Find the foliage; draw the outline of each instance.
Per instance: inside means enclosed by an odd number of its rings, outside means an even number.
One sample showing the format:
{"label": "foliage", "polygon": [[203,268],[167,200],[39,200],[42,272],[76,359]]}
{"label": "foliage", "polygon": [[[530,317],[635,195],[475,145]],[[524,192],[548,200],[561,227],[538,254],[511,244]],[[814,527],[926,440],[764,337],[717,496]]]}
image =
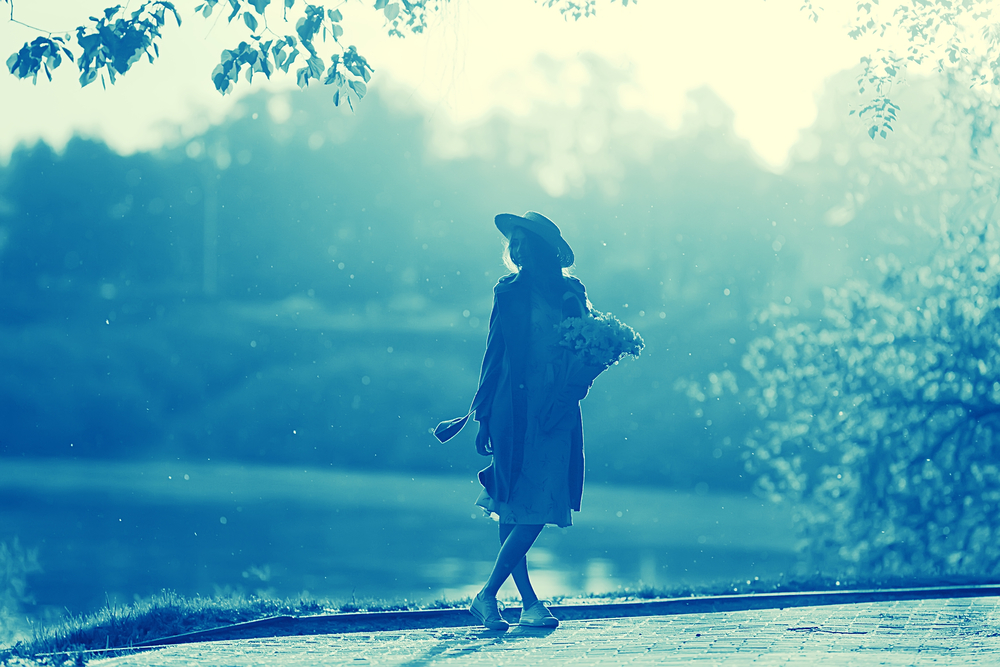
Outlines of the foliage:
{"label": "foliage", "polygon": [[60,36],[48,37],[38,36],[30,44],[26,43],[17,53],[11,55],[6,63],[10,72],[19,78],[32,77],[33,84],[37,82],[38,73],[43,70],[48,80],[52,80],[51,69],[57,68],[62,62],[63,54],[72,61],[74,60],[73,53],[65,46],[66,38]]}
{"label": "foliage", "polygon": [[[895,84],[903,82],[907,67],[930,63],[937,73],[960,72],[971,79],[973,85],[983,88],[987,99],[1000,85],[1000,26],[997,22],[996,3],[991,0],[948,0],[940,1],[916,0],[859,0],[847,34],[853,39],[876,38],[878,45],[873,52],[861,59],[862,71],[857,80],[860,95],[867,97],[860,109],[854,110],[868,125],[869,136],[874,139],[877,134],[884,138],[892,131],[899,107],[891,100]],[[814,21],[819,19],[818,9],[811,0],[805,0],[802,7]]]}
{"label": "foliage", "polygon": [[[334,87],[333,101],[336,106],[345,101],[353,108],[353,100],[364,98],[373,69],[353,45],[343,47],[343,15],[340,10],[297,0],[278,0],[272,8],[272,0],[201,0],[194,10],[207,20],[216,10],[228,12],[227,21],[242,23],[249,32],[248,39],[222,52],[220,61],[211,74],[212,83],[221,94],[231,93],[242,72],[248,84],[257,72],[269,79],[278,70],[286,74],[301,54],[300,65],[295,71],[297,85],[303,89],[316,80]],[[52,71],[60,67],[64,58],[78,65],[81,85],[86,86],[100,76],[105,86],[104,69],[111,84],[145,55],[151,64],[159,55],[159,41],[167,12],[173,15],[179,28],[182,20],[173,3],[162,0],[146,0],[130,15],[121,4],[105,9],[102,17],[90,17],[91,24],[76,27],[76,50],[69,34],[57,35],[14,20],[14,0],[2,0],[10,6],[10,21],[44,32],[7,59],[7,67],[12,75],[36,83],[40,71],[51,81]],[[420,34],[427,28],[429,16],[441,11],[450,0],[375,0],[374,9],[383,15],[389,36],[402,37],[407,33]],[[537,0],[547,7],[557,7],[564,16],[577,19],[596,13],[596,0]],[[295,20],[294,34],[280,34],[271,29],[267,11],[274,18],[279,4],[282,24]],[[321,53],[328,37],[340,50],[331,54]],[[631,0],[620,0],[626,7]]]}
{"label": "foliage", "polygon": [[[159,0],[150,0],[129,15],[121,5],[105,9],[101,18],[90,17],[93,27],[79,26],[76,30],[76,41],[82,53],[77,58],[68,47],[70,35],[39,37],[8,58],[7,65],[11,73],[20,78],[32,77],[34,83],[41,68],[51,81],[51,70],[58,68],[62,62],[61,53],[79,66],[81,86],[86,86],[95,80],[102,69],[106,70],[109,80],[114,83],[117,75],[125,73],[145,54],[151,63],[160,52],[155,40],[161,37],[160,29],[166,24],[166,12],[171,12],[179,26],[182,21],[173,4]],[[102,85],[105,77],[101,73]]]}
{"label": "foliage", "polygon": [[24,625],[19,615],[22,606],[33,602],[28,590],[27,579],[30,575],[41,572],[36,549],[24,549],[15,537],[10,546],[6,542],[0,543],[0,644],[16,640]]}
{"label": "foliage", "polygon": [[[314,80],[322,80],[323,85],[334,85],[333,102],[338,106],[344,100],[353,108],[352,96],[360,100],[366,93],[373,70],[353,45],[329,56],[329,68],[317,49],[317,40],[324,43],[328,37],[338,44],[345,31],[342,26],[343,14],[337,9],[327,9],[320,5],[305,4],[304,13],[295,24],[295,35],[277,35],[268,27],[265,11],[271,0],[256,0],[248,4],[241,4],[239,0],[229,0],[230,12],[227,18],[229,23],[241,16],[250,33],[250,42],[243,41],[236,48],[223,50],[220,62],[212,73],[212,80],[217,90],[223,94],[230,92],[242,71],[249,84],[255,72],[261,72],[268,78],[278,69],[286,73],[300,54],[299,46],[305,50],[304,61],[295,73],[298,87],[305,88]],[[207,18],[212,14],[219,0],[206,0],[196,8]],[[287,11],[295,7],[295,0],[284,0],[283,15],[287,23]]]}
{"label": "foliage", "polygon": [[[868,125],[868,135],[886,137],[893,129],[899,107],[892,100],[893,89],[909,66],[931,62],[938,71],[961,70],[982,88],[1000,85],[1000,29],[994,21],[994,3],[989,0],[957,0],[948,2],[859,0],[847,34],[854,39],[877,38],[879,44],[871,54],[862,58],[858,86],[866,101],[855,111]],[[342,46],[343,18],[340,10],[297,0],[279,0],[282,24],[295,19],[295,34],[279,34],[270,28],[267,11],[277,14],[271,0],[202,0],[195,10],[207,19],[217,10],[228,12],[227,21],[244,23],[250,37],[224,52],[210,79],[222,95],[231,91],[242,71],[248,84],[256,72],[268,78],[277,70],[287,73],[300,54],[304,61],[295,71],[297,84],[303,88],[316,79],[335,87],[333,103],[363,98],[373,70],[353,46]],[[77,27],[77,46],[83,53],[76,57],[69,36],[45,31],[7,59],[8,70],[15,76],[36,81],[40,72],[50,79],[65,57],[79,66],[81,85],[89,85],[104,68],[112,84],[145,54],[151,63],[159,54],[158,38],[168,10],[180,25],[180,16],[172,3],[161,0],[147,0],[129,15],[121,5],[104,9],[103,18],[90,17],[91,25]],[[423,33],[429,17],[441,11],[450,0],[375,0],[373,8],[383,15],[389,36]],[[597,0],[535,0],[546,7],[555,8],[567,19],[579,20],[597,14]],[[813,0],[803,0],[801,8],[814,23],[823,9]],[[325,55],[320,52],[328,36],[341,51]],[[14,22],[14,0],[2,0],[10,6],[10,20]],[[619,0],[624,7],[638,0]],[[890,45],[905,44],[901,52]]]}
{"label": "foliage", "polygon": [[[875,280],[856,280],[823,291],[825,307],[820,318],[787,306],[770,305],[756,318],[755,327],[770,331],[750,344],[742,364],[747,376],[738,377],[726,370],[711,374],[707,386],[681,379],[676,386],[705,408],[733,393],[740,401],[723,409],[751,409],[762,423],[749,439],[747,467],[766,496],[795,503],[804,544],[817,568],[843,575],[877,574],[887,576],[941,573],[995,575],[1000,559],[995,540],[1000,485],[994,445],[1000,374],[996,355],[998,279],[997,195],[1000,188],[1000,144],[995,132],[997,108],[958,71],[949,71],[921,85],[935,93],[923,119],[914,114],[900,126],[896,141],[871,147],[855,181],[865,182],[881,173],[905,185],[906,197],[894,203],[898,220],[913,219],[913,236],[926,232],[934,248],[907,268],[891,255],[876,262],[880,270]],[[737,381],[750,387],[740,394]]]}
{"label": "foliage", "polygon": [[[575,20],[592,16],[596,14],[596,0],[535,0],[547,7],[556,7],[566,19],[571,18]],[[620,0],[623,6],[628,6],[630,0]],[[631,0],[632,4],[637,4],[637,0]],[[613,3],[617,0],[612,0]]]}
{"label": "foliage", "polygon": [[879,262],[883,277],[877,286],[856,280],[825,292],[826,305],[821,323],[798,322],[788,310],[773,307],[761,314],[758,323],[772,327],[771,333],[752,342],[742,363],[754,381],[746,396],[766,423],[749,440],[748,469],[760,473],[759,486],[771,498],[803,501],[801,519],[815,563],[856,575],[861,573],[903,575],[933,572],[995,575],[1000,569],[1000,517],[996,510],[1000,501],[1000,302],[1000,240],[993,216],[980,225],[945,234],[939,251],[925,266],[906,270],[891,255]]}

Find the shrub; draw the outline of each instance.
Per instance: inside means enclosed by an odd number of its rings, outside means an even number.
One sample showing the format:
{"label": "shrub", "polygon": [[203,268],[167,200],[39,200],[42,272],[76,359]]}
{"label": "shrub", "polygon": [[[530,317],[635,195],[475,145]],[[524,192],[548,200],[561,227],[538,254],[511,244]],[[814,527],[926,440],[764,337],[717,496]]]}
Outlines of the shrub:
{"label": "shrub", "polygon": [[892,256],[878,260],[882,276],[878,285],[856,280],[825,292],[825,307],[819,322],[799,322],[792,311],[773,306],[760,315],[758,324],[771,332],[751,342],[742,363],[753,382],[744,395],[763,421],[747,440],[746,468],[758,475],[758,488],[773,499],[800,502],[799,525],[814,566],[850,575],[997,574],[1000,569],[1000,302],[1000,244],[995,226],[983,223],[978,229],[944,234],[940,246],[927,265],[906,269]]}
{"label": "shrub", "polygon": [[22,605],[34,603],[28,591],[27,579],[30,574],[41,572],[36,550],[24,549],[16,537],[9,546],[6,542],[0,543],[0,644],[12,643],[26,637],[27,624],[22,613]]}

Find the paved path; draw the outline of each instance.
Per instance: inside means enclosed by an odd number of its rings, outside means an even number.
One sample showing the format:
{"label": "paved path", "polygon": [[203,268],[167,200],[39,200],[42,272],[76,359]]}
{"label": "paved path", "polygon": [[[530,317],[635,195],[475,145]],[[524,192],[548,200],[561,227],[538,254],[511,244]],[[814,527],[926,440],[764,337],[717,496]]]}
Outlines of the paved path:
{"label": "paved path", "polygon": [[471,628],[430,629],[213,642],[186,645],[93,662],[94,667],[227,667],[246,666],[309,667],[332,665],[549,665],[553,664],[594,665],[646,664],[669,665],[810,665],[924,665],[929,664],[1000,665],[1000,597],[886,602],[600,620],[566,621],[555,631],[523,630],[514,625],[506,634]]}

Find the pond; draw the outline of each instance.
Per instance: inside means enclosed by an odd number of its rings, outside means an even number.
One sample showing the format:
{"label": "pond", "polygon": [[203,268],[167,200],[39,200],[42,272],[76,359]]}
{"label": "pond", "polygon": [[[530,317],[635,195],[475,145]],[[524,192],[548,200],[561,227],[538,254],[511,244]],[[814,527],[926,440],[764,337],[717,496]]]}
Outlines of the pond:
{"label": "pond", "polygon": [[[402,599],[427,601],[473,595],[486,579],[497,549],[496,523],[473,504],[480,490],[474,476],[437,476],[249,466],[212,462],[144,462],[4,459],[0,464],[0,543],[18,539],[23,547],[37,550],[43,572],[31,576],[27,584],[39,610],[91,611],[109,600],[126,602],[168,589],[186,595],[237,592],[289,596],[301,593],[338,599]],[[794,537],[788,512],[752,496],[702,494],[588,483],[583,508],[570,529],[546,528],[528,556],[537,590],[544,597],[613,591],[621,587],[695,585],[775,576],[795,570]],[[502,594],[516,594],[509,581]]]}

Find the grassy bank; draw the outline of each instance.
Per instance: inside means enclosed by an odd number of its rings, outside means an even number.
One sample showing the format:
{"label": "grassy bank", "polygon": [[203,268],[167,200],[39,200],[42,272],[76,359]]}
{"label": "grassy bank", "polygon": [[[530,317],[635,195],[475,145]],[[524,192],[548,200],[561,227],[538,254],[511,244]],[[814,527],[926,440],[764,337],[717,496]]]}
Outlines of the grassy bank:
{"label": "grassy bank", "polygon": [[[170,592],[164,592],[151,598],[128,605],[108,605],[94,613],[67,617],[48,626],[37,625],[32,628],[32,637],[11,647],[0,648],[0,665],[12,667],[35,665],[83,665],[88,659],[113,655],[108,649],[120,649],[166,637],[276,616],[308,616],[320,614],[431,609],[466,608],[468,599],[438,600],[428,604],[415,604],[405,600],[399,601],[350,599],[338,601],[305,597],[281,599],[249,597],[239,595],[186,598]],[[708,586],[664,588],[635,587],[583,598],[556,598],[551,602],[565,604],[584,600],[614,601],[779,592],[880,589],[993,583],[968,578],[930,577],[919,579],[839,580],[821,577],[797,580],[740,580]]]}
{"label": "grassy bank", "polygon": [[0,665],[19,665],[26,659],[38,664],[62,665],[67,661],[81,665],[87,657],[84,652],[126,647],[170,636],[280,615],[301,616],[338,612],[402,610],[412,608],[406,604],[371,600],[337,601],[307,598],[276,599],[237,595],[187,598],[171,592],[165,592],[129,605],[108,605],[93,613],[68,616],[55,624],[32,626],[32,638],[0,650]]}

